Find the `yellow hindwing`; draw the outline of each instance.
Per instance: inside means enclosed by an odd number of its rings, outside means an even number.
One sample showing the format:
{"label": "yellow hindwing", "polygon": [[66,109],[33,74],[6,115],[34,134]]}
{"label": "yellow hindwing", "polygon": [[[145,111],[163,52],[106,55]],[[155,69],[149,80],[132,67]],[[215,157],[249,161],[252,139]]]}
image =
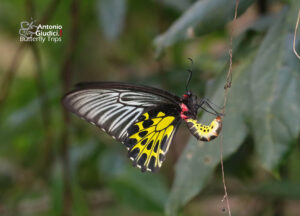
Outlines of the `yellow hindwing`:
{"label": "yellow hindwing", "polygon": [[173,136],[175,132],[175,124],[178,120],[174,116],[165,114],[167,112],[159,111],[160,112],[151,113],[147,112],[142,115],[139,121],[134,124],[129,131],[128,137],[125,143],[129,150],[128,154],[130,158],[136,166],[142,169],[142,171],[154,171],[161,167],[163,161],[167,152]]}

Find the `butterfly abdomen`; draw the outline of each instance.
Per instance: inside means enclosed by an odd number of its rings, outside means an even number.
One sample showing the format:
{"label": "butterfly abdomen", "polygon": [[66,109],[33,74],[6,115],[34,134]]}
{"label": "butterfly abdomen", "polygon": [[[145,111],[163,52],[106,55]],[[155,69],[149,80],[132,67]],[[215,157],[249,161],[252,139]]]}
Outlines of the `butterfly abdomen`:
{"label": "butterfly abdomen", "polygon": [[222,128],[222,121],[221,117],[218,116],[212,121],[210,125],[205,125],[197,122],[197,120],[193,119],[187,119],[185,120],[190,131],[198,140],[205,141],[210,141],[218,136]]}

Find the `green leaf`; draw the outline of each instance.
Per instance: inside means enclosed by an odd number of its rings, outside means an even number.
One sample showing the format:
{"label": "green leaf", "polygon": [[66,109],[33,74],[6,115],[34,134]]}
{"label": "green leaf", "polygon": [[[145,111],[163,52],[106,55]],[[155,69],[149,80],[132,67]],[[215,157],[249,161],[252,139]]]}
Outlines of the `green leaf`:
{"label": "green leaf", "polygon": [[72,200],[73,204],[72,213],[71,215],[75,216],[79,216],[83,215],[87,216],[91,215],[90,212],[88,204],[85,195],[84,190],[80,187],[79,183],[77,183],[75,179],[72,179],[70,185],[71,183],[72,196]]}
{"label": "green leaf", "polygon": [[127,8],[127,1],[125,0],[98,0],[98,18],[102,28],[104,36],[109,40],[114,40],[119,36],[122,31],[124,26],[124,22]]}
{"label": "green leaf", "polygon": [[176,9],[180,11],[182,11],[186,9],[191,5],[192,1],[193,0],[161,0],[157,2],[160,3],[161,3],[166,5],[172,8]]}
{"label": "green leaf", "polygon": [[71,148],[70,153],[70,166],[71,174],[75,176],[78,169],[81,162],[85,159],[89,157],[95,152],[97,145],[95,141],[96,140],[91,139],[90,140],[86,140],[84,141],[84,145],[75,146]]}
{"label": "green leaf", "polygon": [[292,48],[293,38],[292,27],[288,22],[287,14],[291,13],[291,16],[297,17],[296,13],[292,13],[286,7],[280,14],[270,29],[261,45],[257,56],[253,64],[250,81],[253,103],[253,112],[251,120],[255,142],[255,147],[264,168],[268,170],[274,169],[281,159],[290,149],[293,141],[298,135],[300,128],[300,116],[299,112],[300,104],[300,62],[293,53]]}
{"label": "green leaf", "polygon": [[260,183],[254,186],[250,187],[253,190],[252,193],[255,194],[265,195],[267,197],[276,197],[281,199],[285,198],[290,199],[300,199],[300,189],[299,184],[291,183],[293,182],[283,181],[280,182],[276,181],[268,181],[266,182]]}
{"label": "green leaf", "polygon": [[[188,30],[190,28],[196,28],[197,35],[206,34],[217,30],[224,27],[226,23],[232,20],[234,12],[235,6],[235,1],[221,0],[200,0],[196,2],[177,20],[174,23],[166,32],[158,36],[154,41],[156,48],[156,52],[157,56],[161,55],[162,51],[166,48],[178,42],[186,39],[189,37]],[[253,2],[253,0],[240,0],[238,10],[238,14],[242,14]]]}
{"label": "green leaf", "polygon": [[[226,158],[237,150],[244,140],[248,132],[245,122],[246,114],[251,104],[247,98],[250,98],[249,91],[249,76],[250,70],[247,70],[254,57],[254,52],[252,48],[252,52],[248,53],[247,59],[243,59],[242,63],[234,70],[233,84],[229,92],[229,97],[226,109],[226,115],[223,121],[223,132],[218,138],[210,142],[199,142],[193,137],[191,137],[189,142],[178,162],[176,166],[176,175],[166,207],[166,213],[169,215],[176,215],[179,208],[185,204],[200,192],[206,184],[213,172],[216,166],[220,161],[220,143],[223,135],[223,156]],[[224,76],[218,80],[214,86],[214,95],[211,97],[213,102],[217,104],[221,104],[224,96]],[[213,117],[209,114],[205,113],[201,119],[200,122],[208,123]]]}

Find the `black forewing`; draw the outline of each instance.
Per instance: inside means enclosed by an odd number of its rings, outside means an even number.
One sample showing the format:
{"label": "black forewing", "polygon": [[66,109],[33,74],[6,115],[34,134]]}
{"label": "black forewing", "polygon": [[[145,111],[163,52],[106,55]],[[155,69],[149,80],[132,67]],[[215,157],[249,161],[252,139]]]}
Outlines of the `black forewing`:
{"label": "black forewing", "polygon": [[63,99],[63,103],[66,108],[77,115],[91,123],[96,125],[110,135],[122,142],[126,139],[127,130],[135,121],[140,115],[149,110],[162,105],[170,105],[179,110],[180,98],[166,91],[151,87],[115,82],[97,82],[93,83],[81,83],[76,85],[76,89],[65,95]]}

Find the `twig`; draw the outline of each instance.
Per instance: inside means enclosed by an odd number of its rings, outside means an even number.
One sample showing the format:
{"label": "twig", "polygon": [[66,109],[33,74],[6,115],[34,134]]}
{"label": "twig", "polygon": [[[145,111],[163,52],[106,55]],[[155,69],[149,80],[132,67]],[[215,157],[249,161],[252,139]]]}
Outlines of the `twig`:
{"label": "twig", "polygon": [[[231,29],[230,38],[230,44],[229,48],[230,62],[228,72],[227,71],[226,83],[224,87],[225,91],[226,89],[231,87],[232,77],[232,57],[233,47],[232,49],[233,45],[233,29]],[[239,1],[240,0],[236,0],[235,12],[233,21],[235,21],[237,17],[237,12]],[[226,104],[226,101],[224,101],[224,104]],[[225,97],[226,99],[228,98],[226,97]]]}
{"label": "twig", "polygon": [[[222,112],[223,116],[225,113],[225,109],[227,102],[228,94],[228,90],[231,86],[232,80],[232,63],[233,37],[233,31],[231,28],[230,37],[230,43],[229,52],[230,60],[229,69],[227,73],[226,82],[225,86],[224,87],[224,102]],[[228,215],[231,216],[231,211],[229,201],[226,184],[224,171],[223,156],[223,134],[221,134],[220,141],[220,156],[222,175],[222,179],[224,190],[224,196],[222,200],[222,203],[225,199],[228,211]],[[239,0],[236,0],[235,3],[235,12],[233,21],[235,21],[237,18],[237,13],[239,2]]]}
{"label": "twig", "polygon": [[[62,88],[65,93],[70,87],[71,80],[72,76],[72,68],[74,57],[75,50],[78,38],[79,28],[78,30],[79,18],[79,9],[78,0],[73,0],[71,3],[70,14],[71,12],[71,29],[69,41],[67,45],[67,50],[64,62],[63,62],[61,70],[61,74]],[[71,210],[72,200],[70,183],[71,179],[71,175],[70,171],[69,162],[69,136],[68,128],[70,123],[69,113],[62,106],[62,114],[64,119],[61,140],[61,155],[63,163],[64,186],[64,193],[63,202],[64,200],[63,216],[67,216],[71,215]]]}
{"label": "twig", "polygon": [[296,23],[294,35],[293,46],[293,50],[296,56],[300,59],[300,55],[298,54],[295,47],[296,41],[296,36],[299,22],[300,18],[300,11],[299,9],[297,21]]}
{"label": "twig", "polygon": [[39,163],[39,171],[43,171],[46,166],[51,162],[50,157],[51,159],[51,146],[53,139],[50,121],[51,121],[51,111],[50,107],[49,100],[45,87],[44,81],[42,75],[42,65],[39,51],[37,47],[34,43],[31,43],[31,46],[36,63],[37,68],[36,71],[36,83],[39,96],[39,100],[41,109],[41,115],[45,133],[44,137],[43,150],[41,154],[40,159],[43,163]]}

